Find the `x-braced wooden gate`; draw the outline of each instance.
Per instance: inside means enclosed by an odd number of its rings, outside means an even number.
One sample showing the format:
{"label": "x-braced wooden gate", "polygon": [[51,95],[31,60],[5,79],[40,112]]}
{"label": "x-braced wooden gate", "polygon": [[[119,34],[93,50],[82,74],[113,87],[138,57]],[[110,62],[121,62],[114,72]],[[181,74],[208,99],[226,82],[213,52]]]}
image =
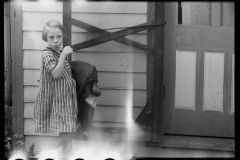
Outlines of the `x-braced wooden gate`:
{"label": "x-braced wooden gate", "polygon": [[[130,27],[122,28],[113,28],[116,29],[123,29],[112,33],[107,31],[83,22],[72,18],[72,9],[71,2],[63,2],[63,24],[66,30],[68,37],[64,42],[63,46],[71,46],[74,52],[75,51],[108,42],[112,40],[125,45],[137,48],[138,49],[147,52],[148,63],[147,64],[147,100],[148,102],[136,120],[136,123],[142,125],[147,119],[151,117],[152,119],[151,142],[163,142],[163,125],[162,108],[164,91],[163,90],[163,82],[164,50],[164,26],[166,23],[164,20],[164,2],[148,2],[147,7],[147,22],[145,23]],[[71,36],[72,32],[71,29],[72,25],[83,29],[89,32],[95,32],[99,37],[79,43],[72,45],[71,40]],[[147,29],[147,45],[144,45],[126,38],[124,37],[131,34],[139,32]],[[71,57],[69,57],[69,61],[71,61]]]}

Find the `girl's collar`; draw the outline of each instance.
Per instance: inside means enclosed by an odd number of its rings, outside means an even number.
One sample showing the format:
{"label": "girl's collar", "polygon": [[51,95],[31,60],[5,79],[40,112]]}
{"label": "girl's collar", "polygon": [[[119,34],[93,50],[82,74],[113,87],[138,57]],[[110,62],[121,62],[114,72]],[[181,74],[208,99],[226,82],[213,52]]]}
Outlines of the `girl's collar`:
{"label": "girl's collar", "polygon": [[[43,50],[46,51],[44,50],[49,50],[53,52],[51,53],[53,53],[58,57],[61,55],[56,51],[49,47],[45,47],[47,48]],[[62,52],[62,49],[60,49],[60,52]]]}

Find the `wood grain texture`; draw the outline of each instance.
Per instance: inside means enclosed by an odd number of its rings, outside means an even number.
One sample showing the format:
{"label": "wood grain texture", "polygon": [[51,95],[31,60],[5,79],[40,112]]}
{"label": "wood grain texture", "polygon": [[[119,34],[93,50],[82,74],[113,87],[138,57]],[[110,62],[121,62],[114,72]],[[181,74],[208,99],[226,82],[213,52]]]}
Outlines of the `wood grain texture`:
{"label": "wood grain texture", "polygon": [[[23,125],[24,127],[23,118],[23,86],[22,88],[23,82],[23,66],[22,39],[23,39],[22,34],[22,19],[23,17],[21,9],[22,7],[22,3],[20,2],[12,2],[14,3],[10,3],[10,12],[11,34],[11,46],[12,68],[12,127],[12,131],[13,135],[17,133],[20,134],[24,134],[24,132]],[[16,140],[14,137],[13,142],[13,149],[18,146],[20,145],[16,144]],[[24,137],[20,138],[18,139],[24,141]]]}

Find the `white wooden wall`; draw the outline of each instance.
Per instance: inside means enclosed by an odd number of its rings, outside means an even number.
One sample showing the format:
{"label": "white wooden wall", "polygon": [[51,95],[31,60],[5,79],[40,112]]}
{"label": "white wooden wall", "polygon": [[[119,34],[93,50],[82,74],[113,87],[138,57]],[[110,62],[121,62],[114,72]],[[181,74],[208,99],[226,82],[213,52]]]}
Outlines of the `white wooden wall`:
{"label": "white wooden wall", "polygon": [[[106,127],[107,126],[116,127],[123,126],[125,122],[125,103],[128,91],[133,91],[133,118],[137,117],[146,103],[146,54],[136,49],[112,41],[100,45],[89,48],[73,53],[72,60],[81,60],[92,64],[97,67],[99,79],[99,85],[102,91],[102,96],[98,99],[98,104],[93,117],[93,125]],[[34,104],[39,83],[37,81],[39,77],[42,53],[47,44],[41,38],[43,26],[48,20],[55,19],[62,23],[63,11],[62,2],[23,2],[22,8],[23,14],[23,63],[24,73],[23,77],[24,81],[24,129],[26,146],[27,150],[34,143],[36,152],[40,151],[43,146],[52,138],[58,134],[35,134],[32,130],[32,123]],[[72,17],[79,20],[102,29],[128,27],[147,22],[147,2],[72,2]],[[93,33],[87,33],[85,30],[72,26],[72,44],[82,42],[96,37]],[[146,45],[146,30],[126,37],[130,39]],[[118,30],[107,30],[110,32],[114,32]],[[129,77],[132,77],[132,81],[129,81]]]}

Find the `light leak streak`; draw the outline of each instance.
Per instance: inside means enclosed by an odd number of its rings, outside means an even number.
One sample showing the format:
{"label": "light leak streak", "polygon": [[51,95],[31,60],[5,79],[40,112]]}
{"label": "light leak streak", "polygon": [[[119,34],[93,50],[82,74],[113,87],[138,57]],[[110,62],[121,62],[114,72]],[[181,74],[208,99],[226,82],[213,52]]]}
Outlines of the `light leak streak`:
{"label": "light leak streak", "polygon": [[10,160],[14,160],[18,159],[27,160],[27,156],[26,155],[23,151],[19,150],[15,150],[17,151],[13,151],[9,159]]}

